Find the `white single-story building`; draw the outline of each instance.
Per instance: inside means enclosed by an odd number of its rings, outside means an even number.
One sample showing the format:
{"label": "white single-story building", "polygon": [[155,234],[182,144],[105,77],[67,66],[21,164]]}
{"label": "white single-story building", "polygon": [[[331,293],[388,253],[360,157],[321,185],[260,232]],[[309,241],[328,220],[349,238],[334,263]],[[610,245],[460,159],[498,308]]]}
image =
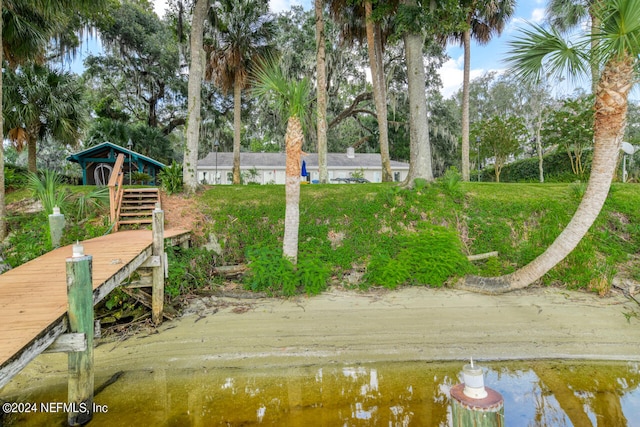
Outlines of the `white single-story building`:
{"label": "white single-story building", "polygon": [[[329,180],[334,183],[345,182],[341,179],[355,177],[362,177],[371,182],[382,182],[382,170],[380,153],[354,153],[353,149],[349,149],[347,153],[327,153],[327,165]],[[252,182],[263,184],[285,184],[285,153],[262,153],[240,152],[240,168],[245,183]],[[205,158],[198,161],[197,173],[198,181],[205,184],[232,184],[233,152],[210,152]],[[301,158],[305,163],[310,182],[316,182],[319,178],[317,153],[309,153]],[[395,181],[403,181],[408,174],[409,164],[404,162],[391,161],[390,165]]]}

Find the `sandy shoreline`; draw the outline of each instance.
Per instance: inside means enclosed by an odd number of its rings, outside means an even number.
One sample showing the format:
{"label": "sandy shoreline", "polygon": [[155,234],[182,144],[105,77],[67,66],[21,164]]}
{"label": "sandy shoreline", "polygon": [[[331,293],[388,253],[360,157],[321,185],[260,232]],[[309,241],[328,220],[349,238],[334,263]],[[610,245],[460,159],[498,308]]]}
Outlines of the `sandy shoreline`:
{"label": "sandy shoreline", "polygon": [[[638,304],[620,295],[604,298],[588,294],[557,289],[538,289],[499,296],[488,296],[447,289],[406,288],[401,290],[364,293],[334,290],[315,297],[299,297],[292,299],[237,299],[209,297],[194,302],[180,319],[163,323],[154,333],[140,332],[126,340],[101,343],[95,350],[96,375],[107,376],[119,371],[161,368],[190,369],[230,367],[286,367],[318,364],[425,360],[429,361],[474,359],[482,360],[538,359],[547,358],[640,361],[640,318],[624,314],[639,312]],[[65,354],[45,354],[38,357],[3,389],[3,393],[37,383],[42,386],[44,382],[66,376],[67,359]]]}

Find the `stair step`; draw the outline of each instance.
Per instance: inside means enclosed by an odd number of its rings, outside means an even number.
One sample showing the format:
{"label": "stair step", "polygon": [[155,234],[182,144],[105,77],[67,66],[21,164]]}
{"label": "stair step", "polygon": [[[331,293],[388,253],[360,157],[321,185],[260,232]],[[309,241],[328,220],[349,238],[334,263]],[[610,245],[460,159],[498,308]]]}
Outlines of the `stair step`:
{"label": "stair step", "polygon": [[158,189],[156,188],[128,188],[123,190],[124,195],[125,194],[158,194]]}
{"label": "stair step", "polygon": [[124,225],[143,224],[151,224],[153,220],[149,219],[141,219],[139,220],[124,220],[118,221],[119,225]]}
{"label": "stair step", "polygon": [[133,217],[148,218],[152,216],[152,214],[147,212],[121,212],[120,216],[123,217]]}
{"label": "stair step", "polygon": [[117,222],[119,226],[123,226],[148,225],[153,223],[153,211],[160,200],[160,196],[158,188],[128,188],[124,189],[120,206],[120,215]]}

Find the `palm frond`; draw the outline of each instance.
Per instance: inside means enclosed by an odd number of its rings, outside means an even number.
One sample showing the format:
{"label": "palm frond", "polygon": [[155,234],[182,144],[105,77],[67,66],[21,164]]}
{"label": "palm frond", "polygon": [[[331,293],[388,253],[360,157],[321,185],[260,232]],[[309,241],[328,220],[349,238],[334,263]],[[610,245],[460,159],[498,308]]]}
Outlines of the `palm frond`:
{"label": "palm frond", "polygon": [[307,115],[309,102],[309,95],[311,90],[311,86],[308,79],[294,80],[288,77],[279,63],[275,58],[272,57],[259,63],[253,70],[251,80],[252,90],[253,94],[261,99],[274,102],[278,110],[290,117],[295,117],[302,119]]}
{"label": "palm frond", "polygon": [[570,79],[578,80],[583,77],[588,69],[588,58],[586,46],[588,40],[582,39],[573,44],[564,40],[560,33],[554,29],[548,30],[539,25],[530,23],[530,27],[520,30],[521,34],[509,43],[510,48],[507,62],[511,71],[526,82],[537,83],[545,76],[553,78],[558,78],[568,73]]}
{"label": "palm frond", "polygon": [[612,57],[630,56],[637,57],[640,53],[640,0],[609,0],[605,6],[598,11],[601,13],[601,28],[593,36],[598,42],[598,46],[595,53],[601,62],[605,62]]}

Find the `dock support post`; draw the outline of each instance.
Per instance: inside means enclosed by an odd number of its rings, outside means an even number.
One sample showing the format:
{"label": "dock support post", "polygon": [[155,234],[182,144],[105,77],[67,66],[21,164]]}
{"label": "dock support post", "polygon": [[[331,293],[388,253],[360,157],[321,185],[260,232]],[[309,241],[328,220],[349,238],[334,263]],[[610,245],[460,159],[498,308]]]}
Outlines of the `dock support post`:
{"label": "dock support post", "polygon": [[452,418],[454,427],[504,427],[504,409],[502,396],[496,391],[486,387],[487,397],[480,399],[475,399],[469,397],[463,393],[465,384],[457,384],[451,388],[450,392],[452,400]]}
{"label": "dock support post", "polygon": [[164,213],[158,202],[153,213],[152,233],[153,237],[152,250],[152,256],[159,258],[159,266],[152,267],[152,321],[156,326],[160,324],[163,318],[164,286],[165,263],[164,250]]}
{"label": "dock support post", "polygon": [[49,222],[51,242],[53,248],[59,247],[65,225],[65,216],[60,212],[60,208],[56,205],[53,209],[53,213],[48,216]]}
{"label": "dock support post", "polygon": [[82,425],[90,421],[93,415],[94,369],[93,343],[94,329],[93,295],[92,276],[92,256],[84,254],[84,250],[81,244],[74,244],[73,249],[73,256],[66,259],[66,272],[67,284],[69,329],[71,333],[80,333],[86,336],[86,347],[84,351],[68,353],[68,368],[69,372],[68,387],[68,402],[71,406],[68,416],[68,425],[73,426]]}

